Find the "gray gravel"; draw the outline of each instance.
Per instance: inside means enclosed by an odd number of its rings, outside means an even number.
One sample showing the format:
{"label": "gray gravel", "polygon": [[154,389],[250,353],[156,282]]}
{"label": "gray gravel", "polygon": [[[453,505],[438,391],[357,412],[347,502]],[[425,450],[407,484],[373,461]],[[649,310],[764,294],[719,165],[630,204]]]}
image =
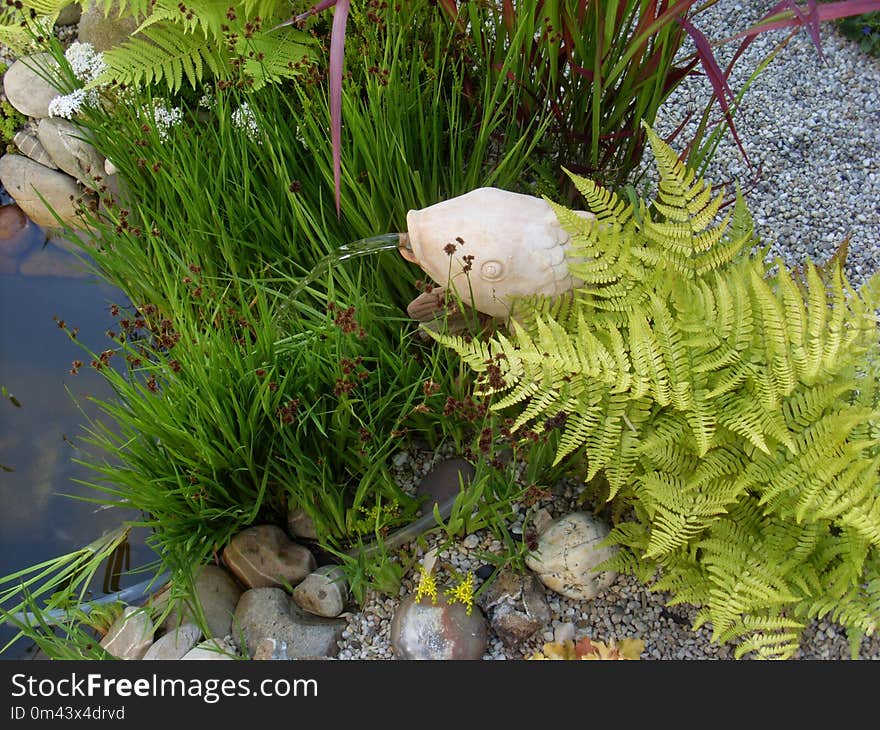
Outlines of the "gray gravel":
{"label": "gray gravel", "polygon": [[[753,168],[749,169],[734,141],[727,134],[708,168],[706,179],[715,184],[738,180],[743,188],[760,237],[771,246],[771,255],[780,256],[791,266],[809,258],[819,263],[829,257],[845,237],[851,237],[846,272],[852,283],[861,284],[880,267],[880,59],[871,58],[826,22],[821,31],[824,65],[806,32],[801,32],[784,48],[746,92],[734,121]],[[711,40],[719,40],[744,29],[766,12],[772,3],[722,1],[699,16],[695,24]],[[673,132],[688,109],[702,110],[712,91],[708,79],[700,77],[685,80],[661,108],[655,128],[663,135]],[[771,31],[760,36],[737,62],[730,85],[735,94],[758,64],[787,35],[787,31]],[[720,64],[724,69],[739,43],[734,41],[716,50]],[[693,128],[687,128],[673,145],[680,150]]]}
{"label": "gray gravel", "polygon": [[[546,591],[552,617],[544,629],[516,649],[507,648],[491,632],[484,660],[521,660],[541,651],[544,642],[573,637],[578,640],[586,636],[607,643],[610,639],[639,638],[647,642],[641,660],[716,660],[733,659],[733,646],[712,644],[710,628],[691,629],[697,609],[686,606],[665,606],[670,594],[650,592],[631,576],[619,576],[613,584],[592,601],[577,601]],[[418,568],[412,567],[404,576],[397,598],[372,592],[360,611],[345,614],[348,624],[341,637],[339,659],[387,660],[393,658],[390,642],[390,625],[398,599],[417,590]],[[487,529],[449,542],[442,533],[427,535],[420,545],[417,541],[404,545],[398,554],[404,561],[416,557],[416,567],[429,548],[436,548],[439,554],[435,574],[439,590],[454,583],[456,574],[475,571],[486,563],[485,553],[504,555],[502,543]],[[824,621],[815,621],[805,631],[801,648],[795,659],[824,660],[844,660],[850,658],[848,642],[841,626]],[[406,490],[413,490],[417,482],[439,460],[453,455],[449,449],[433,452],[412,449],[394,460],[397,481]],[[556,517],[584,507],[579,501],[584,486],[576,480],[566,479],[553,486],[551,497],[538,504]],[[860,659],[880,660],[880,635],[862,640]],[[521,507],[509,525],[522,524],[526,511]],[[476,578],[477,590],[483,582]]]}

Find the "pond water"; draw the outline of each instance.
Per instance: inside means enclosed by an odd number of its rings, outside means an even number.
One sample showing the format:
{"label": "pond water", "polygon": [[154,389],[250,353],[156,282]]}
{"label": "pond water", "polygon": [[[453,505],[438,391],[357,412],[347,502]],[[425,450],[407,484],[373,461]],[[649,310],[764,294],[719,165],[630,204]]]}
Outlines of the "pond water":
{"label": "pond water", "polygon": [[[26,227],[11,237],[0,240],[0,383],[21,404],[18,408],[6,397],[0,401],[0,577],[81,548],[138,513],[106,508],[70,497],[99,495],[74,480],[94,478],[90,470],[72,461],[83,453],[75,447],[89,419],[99,416],[98,408],[87,397],[110,398],[113,393],[103,378],[86,364],[75,377],[70,372],[73,359],[87,360],[85,353],[62,332],[52,317],[58,317],[79,330],[78,338],[97,352],[106,348],[106,331],[114,323],[108,309],[111,303],[126,303],[121,293],[86,273],[77,258],[63,248],[66,242],[48,239],[43,231],[28,220]],[[100,569],[93,585],[93,598],[143,581],[147,574],[118,575],[118,569],[137,568],[155,558],[136,529],[125,547],[103,574]],[[22,639],[0,655],[2,659],[25,658],[35,655],[35,646]],[[0,626],[0,649],[16,632],[8,626]],[[10,202],[4,191],[0,191],[0,206]]]}

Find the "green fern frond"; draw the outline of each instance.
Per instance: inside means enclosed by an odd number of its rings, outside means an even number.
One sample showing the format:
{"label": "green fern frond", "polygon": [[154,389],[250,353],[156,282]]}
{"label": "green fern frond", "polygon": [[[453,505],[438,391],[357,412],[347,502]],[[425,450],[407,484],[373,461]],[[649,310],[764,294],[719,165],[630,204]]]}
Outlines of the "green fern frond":
{"label": "green fern frond", "polygon": [[775,263],[778,269],[777,280],[781,295],[781,303],[784,313],[786,328],[791,346],[791,352],[792,358],[799,374],[803,372],[806,356],[804,348],[806,340],[806,314],[802,294],[782,261],[778,259]]}
{"label": "green fern frond", "polygon": [[[585,448],[588,459],[588,469],[586,479],[588,482],[612,462],[624,429],[628,427],[626,411],[629,402],[625,395],[617,394],[613,395],[609,394],[601,401],[604,411],[600,417],[602,424],[601,430],[591,439],[587,441]],[[611,494],[609,498],[613,497],[625,484],[621,482],[609,482]]]}
{"label": "green fern frond", "polygon": [[671,392],[669,374],[659,345],[645,315],[639,312],[631,312],[629,316],[629,329],[631,353],[631,358],[635,375],[645,380],[649,385],[652,396],[657,403],[662,406],[667,405],[671,402]]}
{"label": "green fern frond", "polygon": [[119,46],[105,52],[103,57],[108,69],[91,85],[98,85],[113,80],[136,86],[154,83],[166,83],[172,93],[181,88],[184,78],[194,88],[202,81],[206,66],[212,73],[220,75],[227,66],[227,57],[220,47],[210,39],[187,34],[182,28],[173,25],[161,26],[156,25],[142,32],[142,37],[132,37]]}
{"label": "green fern frond", "polygon": [[23,56],[27,54],[31,38],[27,30],[17,25],[0,25],[0,42],[19,56]]}
{"label": "green fern frond", "polygon": [[115,81],[131,85],[165,83],[173,94],[181,88],[184,78],[194,88],[209,73],[219,79],[227,79],[239,74],[250,80],[250,89],[257,89],[266,84],[299,75],[299,62],[307,55],[314,41],[309,35],[295,28],[271,29],[280,21],[291,16],[287,2],[252,2],[235,5],[222,0],[191,0],[184,12],[174,0],[156,0],[155,3],[131,3],[125,14],[144,18],[135,33],[121,45],[105,52],[106,73],[93,84]]}
{"label": "green fern frond", "polygon": [[553,465],[559,464],[562,460],[581,447],[595,432],[600,422],[600,417],[603,412],[602,407],[598,403],[570,413],[568,417],[557,450]]}
{"label": "green fern frond", "polygon": [[296,31],[288,31],[271,35],[263,34],[243,43],[246,48],[245,54],[246,60],[243,67],[245,75],[255,80],[252,89],[257,90],[266,84],[302,75],[297,64],[308,54],[309,46],[305,41],[309,38]]}
{"label": "green fern frond", "polygon": [[[864,459],[849,462],[845,470],[839,473],[834,473],[835,464],[825,467],[828,473],[826,485],[822,494],[816,496],[808,506],[814,519],[836,520],[855,506],[873,498],[876,493],[880,468],[880,456],[871,461]],[[848,454],[844,459],[853,459]]]}
{"label": "green fern frond", "polygon": [[[605,189],[588,179],[578,176],[563,168],[564,172],[569,176],[578,191],[584,198],[590,211],[595,215],[600,227],[615,226],[623,226],[632,218],[634,210],[632,204],[622,200],[612,191]],[[553,205],[552,201],[547,200]]]}
{"label": "green fern frond", "polygon": [[747,440],[756,448],[766,454],[771,453],[765,439],[764,423],[766,414],[754,400],[751,394],[738,392],[728,393],[718,398],[717,402],[721,410],[718,417],[719,423]]}
{"label": "green fern frond", "polygon": [[474,370],[482,373],[491,357],[504,356],[505,395],[492,407],[518,409],[518,424],[539,424],[562,409],[569,415],[558,442],[556,462],[583,448],[587,481],[603,473],[617,515],[630,508],[635,520],[614,527],[610,537],[621,549],[609,565],[653,581],[651,590],[670,592],[669,604],[690,603],[698,607],[695,627],[711,622],[714,640],[735,642],[737,657],[788,658],[796,652],[806,620],[829,615],[846,627],[854,645],[858,634],[875,630],[880,600],[880,344],[876,319],[880,301],[880,275],[856,293],[835,261],[823,273],[807,264],[802,284],[779,261],[768,265],[741,195],[730,214],[718,223],[719,198],[650,131],[661,179],[656,202],[628,204],[591,182],[571,176],[598,220],[591,223],[557,205],[553,208],[571,237],[566,263],[581,285],[561,304],[536,299],[535,310],[483,345],[447,338]]}
{"label": "green fern frond", "polygon": [[765,335],[765,347],[776,385],[781,395],[786,396],[792,392],[795,382],[794,370],[790,359],[786,325],[781,305],[765,280],[764,280],[753,267],[751,274],[752,292],[760,314],[762,330]]}
{"label": "green fern frond", "polygon": [[71,4],[69,0],[26,0],[22,5],[21,11],[23,15],[27,15],[32,10],[38,15],[55,17],[59,14],[61,10]]}
{"label": "green fern frond", "polygon": [[828,308],[824,285],[815,266],[810,263],[807,267],[807,278],[809,286],[808,314],[807,321],[806,363],[801,372],[801,379],[808,384],[813,384],[818,379],[822,369],[824,350],[824,341],[827,324]]}
{"label": "green fern frond", "polygon": [[740,624],[719,635],[719,642],[740,641],[734,652],[734,657],[739,659],[749,653],[754,653],[758,659],[771,660],[783,660],[792,658],[798,651],[804,627],[800,622],[778,616],[759,617],[749,616],[744,618]]}

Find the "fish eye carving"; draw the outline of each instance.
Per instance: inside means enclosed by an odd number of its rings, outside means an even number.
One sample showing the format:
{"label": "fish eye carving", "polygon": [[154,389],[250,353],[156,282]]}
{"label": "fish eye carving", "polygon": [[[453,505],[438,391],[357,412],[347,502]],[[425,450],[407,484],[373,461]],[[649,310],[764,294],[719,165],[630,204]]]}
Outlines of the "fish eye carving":
{"label": "fish eye carving", "polygon": [[480,276],[483,280],[490,281],[497,281],[503,278],[505,272],[502,262],[495,260],[488,260],[481,265],[480,270]]}

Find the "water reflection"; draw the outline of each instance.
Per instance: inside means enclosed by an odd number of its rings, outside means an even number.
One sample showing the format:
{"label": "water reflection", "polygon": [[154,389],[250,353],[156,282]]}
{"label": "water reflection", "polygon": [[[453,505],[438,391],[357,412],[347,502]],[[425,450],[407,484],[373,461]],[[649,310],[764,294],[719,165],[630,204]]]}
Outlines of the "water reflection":
{"label": "water reflection", "polygon": [[[79,260],[56,239],[48,240],[43,231],[28,221],[25,227],[0,242],[0,381],[21,405],[16,408],[8,398],[0,399],[0,464],[7,468],[0,471],[0,577],[77,549],[138,514],[117,508],[105,509],[70,496],[97,497],[94,490],[76,481],[93,479],[92,472],[72,460],[83,455],[78,446],[85,424],[100,414],[88,397],[111,398],[112,390],[101,376],[86,366],[75,376],[69,373],[73,359],[86,360],[84,353],[52,320],[56,316],[79,330],[78,339],[95,351],[105,349],[106,331],[114,322],[108,310],[111,303],[124,303],[121,293],[88,274]],[[143,532],[133,531],[122,554],[112,557],[107,576],[97,575],[93,586],[94,596],[142,581],[146,575],[120,575],[128,565],[137,568],[155,557],[143,543]],[[22,640],[2,655],[2,659],[24,657],[34,649]],[[0,648],[15,632],[8,627],[0,627]],[[8,233],[0,213],[0,234]]]}

